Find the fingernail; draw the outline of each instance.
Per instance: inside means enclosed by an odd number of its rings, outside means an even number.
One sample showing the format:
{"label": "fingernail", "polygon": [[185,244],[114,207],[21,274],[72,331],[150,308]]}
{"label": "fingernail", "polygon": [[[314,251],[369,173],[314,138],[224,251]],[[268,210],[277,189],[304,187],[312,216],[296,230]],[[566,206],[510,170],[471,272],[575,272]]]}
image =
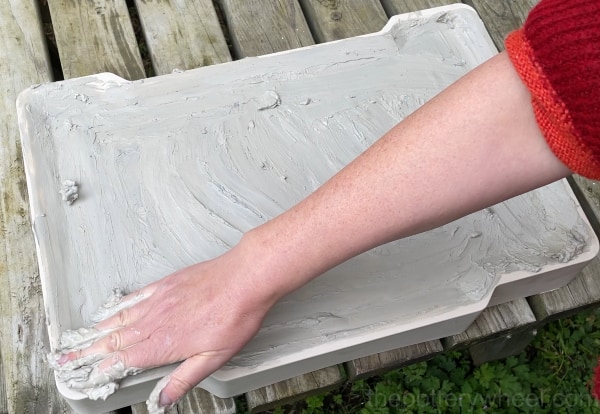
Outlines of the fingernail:
{"label": "fingernail", "polygon": [[57,361],[58,364],[61,365],[69,361],[69,357],[68,354],[62,354],[58,360]]}
{"label": "fingernail", "polygon": [[173,401],[163,392],[160,393],[159,402],[159,407],[163,408],[167,408],[173,405]]}

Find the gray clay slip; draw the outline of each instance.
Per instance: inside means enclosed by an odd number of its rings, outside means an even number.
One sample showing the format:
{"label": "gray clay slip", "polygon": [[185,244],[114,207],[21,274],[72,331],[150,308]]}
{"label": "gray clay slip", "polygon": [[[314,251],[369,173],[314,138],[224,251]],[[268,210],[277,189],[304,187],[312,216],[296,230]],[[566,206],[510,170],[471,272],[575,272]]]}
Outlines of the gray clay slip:
{"label": "gray clay slip", "polygon": [[[42,86],[22,93],[18,102],[24,154],[51,344],[56,350],[62,331],[90,325],[95,312],[115,286],[130,293],[178,269],[218,256],[237,243],[244,232],[269,220],[304,198],[401,120],[455,80],[497,53],[480,20],[472,10],[459,5],[393,19],[381,33],[258,58],[254,58],[133,82],[106,73]],[[536,279],[533,289],[544,289],[543,280],[534,277],[559,268],[564,283],[597,253],[597,241],[565,181],[561,181],[422,234],[381,246],[344,263],[279,302],[268,316],[259,334],[229,363],[201,385],[219,396],[234,395],[308,371],[388,349],[463,331],[488,303],[496,287],[508,274],[515,280]],[[174,367],[150,370],[124,382],[113,400],[126,405],[136,402],[126,396],[127,388],[147,382],[152,385]],[[60,193],[66,179],[78,184],[78,198],[70,206]],[[86,408],[84,400],[74,392],[67,397]],[[524,295],[521,290],[508,291],[507,300]]]}

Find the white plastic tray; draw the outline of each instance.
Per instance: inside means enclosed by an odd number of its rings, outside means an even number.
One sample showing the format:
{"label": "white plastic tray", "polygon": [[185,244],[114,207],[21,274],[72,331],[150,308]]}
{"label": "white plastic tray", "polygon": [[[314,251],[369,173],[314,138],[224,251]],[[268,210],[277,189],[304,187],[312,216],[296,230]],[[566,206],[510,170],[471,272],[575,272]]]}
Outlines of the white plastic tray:
{"label": "white plastic tray", "polygon": [[[285,210],[317,187],[399,121],[452,82],[497,52],[482,23],[472,8],[456,5],[393,17],[380,33],[133,82],[106,73],[33,87],[20,94],[18,105],[23,147],[51,346],[55,348],[62,331],[83,326],[115,287],[131,291],[187,265],[214,257],[235,244],[244,232]],[[462,332],[487,305],[548,290],[568,283],[598,251],[598,243],[565,180],[425,233],[383,246],[339,266],[276,305],[258,335],[233,361],[201,384],[218,396],[231,396],[316,369],[385,350]],[[106,411],[145,400],[157,379],[173,369],[165,366],[125,380],[120,390],[105,402],[92,401],[58,383],[62,395],[80,412]],[[58,194],[65,179],[79,184],[79,198],[70,206]]]}

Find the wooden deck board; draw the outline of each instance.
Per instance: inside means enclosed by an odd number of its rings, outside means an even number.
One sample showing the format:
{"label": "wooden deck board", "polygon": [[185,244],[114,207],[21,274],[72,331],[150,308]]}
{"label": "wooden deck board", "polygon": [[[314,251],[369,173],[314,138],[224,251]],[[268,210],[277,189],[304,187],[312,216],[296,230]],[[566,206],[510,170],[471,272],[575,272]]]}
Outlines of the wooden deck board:
{"label": "wooden deck board", "polygon": [[435,340],[376,354],[350,361],[345,364],[347,374],[349,380],[353,381],[373,376],[414,363],[426,360],[431,358],[443,351],[443,346],[439,340]]}
{"label": "wooden deck board", "polygon": [[456,0],[381,0],[382,4],[389,16],[405,13],[412,12],[435,7],[452,4],[461,2]]}
{"label": "wooden deck board", "polygon": [[313,35],[318,42],[324,42],[377,32],[387,23],[388,19],[382,6],[379,0],[347,0],[343,1],[331,0],[300,0],[313,33]]}
{"label": "wooden deck board", "polygon": [[168,2],[157,0],[136,0],[136,4],[154,70],[156,75],[171,73],[175,69],[185,70],[230,61],[231,57],[212,0],[186,0],[174,2]]}
{"label": "wooden deck board", "polygon": [[580,202],[581,206],[586,214],[597,234],[600,233],[600,182],[588,179],[574,174],[569,180],[572,188]]}
{"label": "wooden deck board", "polygon": [[566,317],[583,310],[600,304],[600,259],[597,257],[570,283],[565,287],[533,296],[528,299],[538,321],[542,321],[547,322],[559,318]]}
{"label": "wooden deck board", "polygon": [[516,1],[504,0],[500,1],[496,0],[471,0],[464,2],[471,4],[478,12],[493,40],[498,50],[504,50],[504,39],[508,33],[520,27],[523,23],[528,13],[539,0],[528,0]]}
{"label": "wooden deck board", "polygon": [[126,5],[124,0],[118,0],[110,1],[106,0],[88,1],[62,0],[47,0],[51,15],[63,72],[65,78],[70,78],[102,72],[111,72],[129,80],[139,79],[145,77],[142,61],[133,30]]}
{"label": "wooden deck board", "polygon": [[32,232],[17,120],[15,101],[19,92],[33,84],[51,81],[51,70],[45,44],[36,0],[5,0],[0,3],[0,115],[0,332],[1,363],[3,372],[2,383],[5,398],[1,404],[7,413],[55,413],[70,412],[58,394],[45,359],[48,351],[44,309]]}
{"label": "wooden deck board", "polygon": [[[215,396],[200,388],[195,388],[184,396],[184,398],[174,407],[166,411],[166,414],[193,414],[197,413],[208,414],[236,414],[236,406],[233,398],[222,399]],[[132,414],[149,414],[145,402],[131,406]]]}
{"label": "wooden deck board", "polygon": [[0,381],[0,414],[8,414],[8,404],[6,392],[5,377],[4,369],[3,368],[2,349],[0,346],[0,377],[3,381]]}
{"label": "wooden deck board", "polygon": [[535,317],[526,300],[527,299],[518,299],[513,301],[486,308],[478,317],[464,332],[445,339],[443,341],[445,349],[451,349],[464,348],[483,341],[485,339],[492,339],[496,337],[523,329],[532,325],[536,322]]}
{"label": "wooden deck board", "polygon": [[231,36],[234,52],[237,58],[262,55],[315,44],[309,28],[297,0],[218,0],[224,13]]}
{"label": "wooden deck board", "polygon": [[265,387],[246,393],[246,399],[251,413],[261,412],[278,406],[294,402],[305,398],[310,395],[318,394],[333,390],[341,386],[345,381],[345,377],[338,366],[333,366],[303,375],[302,375]]}

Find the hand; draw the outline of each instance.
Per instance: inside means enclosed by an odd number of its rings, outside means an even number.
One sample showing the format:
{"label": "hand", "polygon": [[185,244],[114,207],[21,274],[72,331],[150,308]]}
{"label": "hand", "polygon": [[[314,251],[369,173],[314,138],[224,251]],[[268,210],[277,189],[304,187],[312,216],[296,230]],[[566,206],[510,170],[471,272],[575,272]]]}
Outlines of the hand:
{"label": "hand", "polygon": [[197,384],[232,358],[257,332],[272,302],[267,300],[256,300],[260,293],[253,295],[252,285],[245,284],[248,272],[234,249],[219,258],[183,269],[130,295],[122,300],[138,300],[136,304],[99,323],[96,328],[100,330],[112,330],[110,334],[98,340],[86,349],[68,354],[62,357],[59,363],[63,364],[93,355],[107,356],[99,365],[100,372],[107,372],[122,363],[126,371],[131,368],[144,369],[184,361],[171,375],[159,398],[159,405],[163,407],[170,406]]}

